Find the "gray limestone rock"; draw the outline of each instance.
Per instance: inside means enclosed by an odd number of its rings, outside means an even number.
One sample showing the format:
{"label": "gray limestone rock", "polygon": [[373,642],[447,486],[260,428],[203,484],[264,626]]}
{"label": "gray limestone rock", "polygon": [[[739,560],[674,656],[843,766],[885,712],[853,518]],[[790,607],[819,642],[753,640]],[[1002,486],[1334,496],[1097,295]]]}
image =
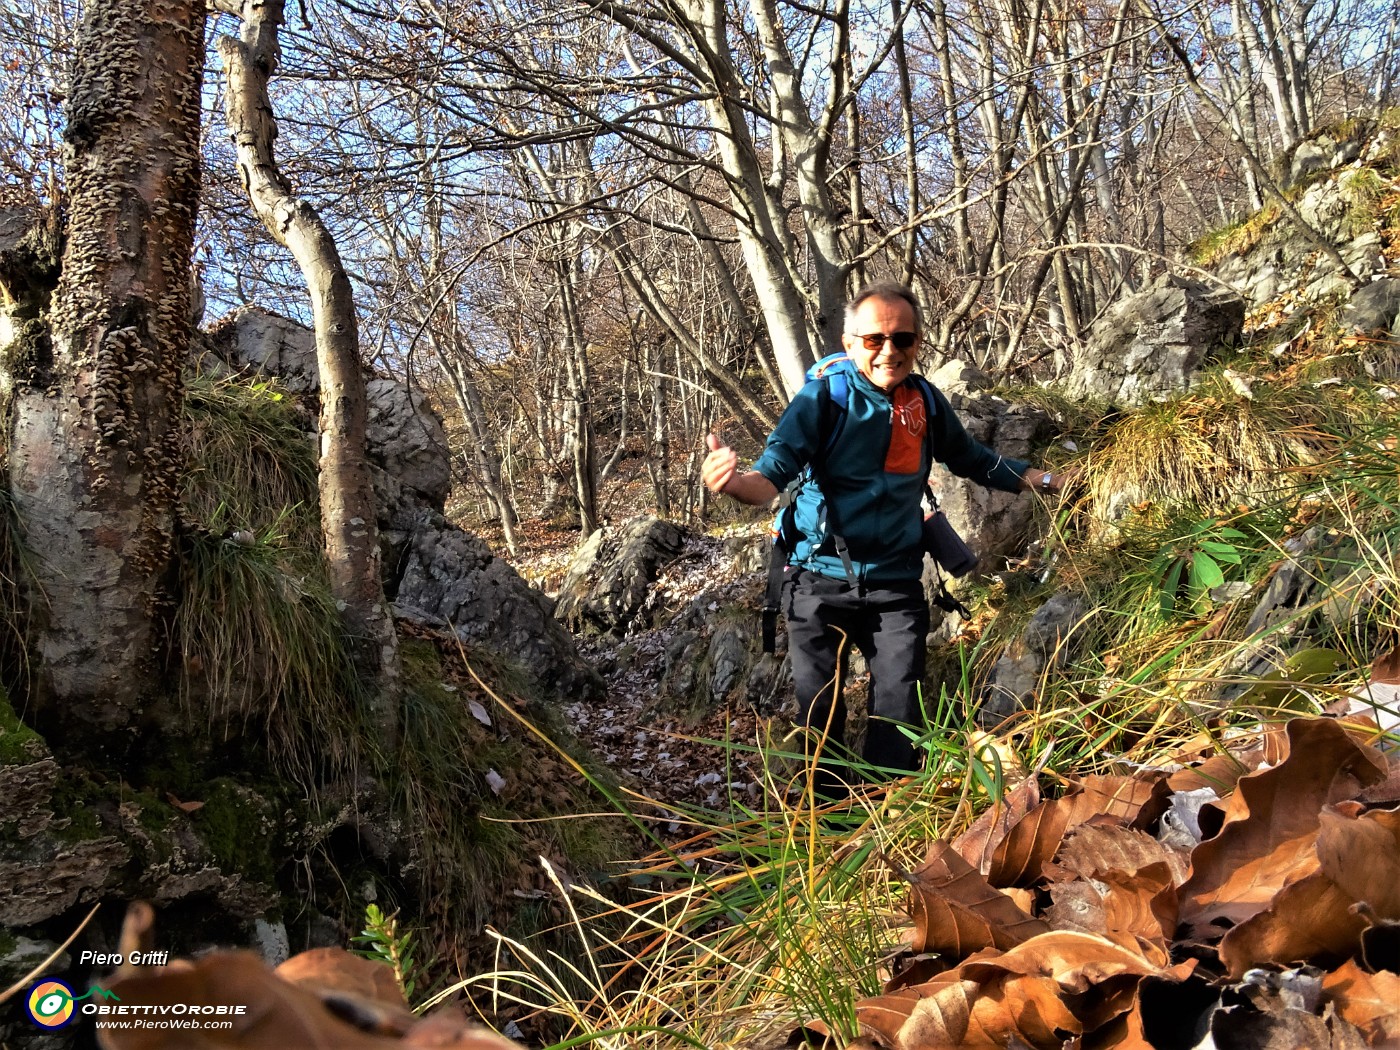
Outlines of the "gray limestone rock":
{"label": "gray limestone rock", "polygon": [[622,636],[632,626],[663,566],[684,550],[686,531],[679,526],[652,516],[641,516],[626,523],[617,530],[604,529],[590,537],[577,553],[560,590],[555,615],[576,630],[592,630]]}
{"label": "gray limestone rock", "polygon": [[1384,336],[1389,335],[1400,338],[1400,278],[1383,278],[1364,285],[1354,293],[1343,312],[1342,321],[1346,328],[1355,333],[1366,336]]}
{"label": "gray limestone rock", "polygon": [[29,926],[57,917],[80,903],[90,903],[118,884],[121,870],[131,857],[130,847],[116,837],[108,836],[71,843],[63,843],[45,836],[32,842],[22,855],[0,861],[0,914],[8,926]]}
{"label": "gray limestone rock", "polygon": [[314,333],[296,322],[260,307],[248,305],[239,308],[210,329],[207,345],[218,358],[232,368],[277,377],[290,392],[301,394],[312,393],[320,388]]}
{"label": "gray limestone rock", "polygon": [[772,713],[784,705],[793,706],[790,687],[791,675],[790,664],[785,654],[773,654],[761,653],[750,669],[745,685],[745,691],[749,701],[761,712]]}
{"label": "gray limestone rock", "polygon": [[[366,445],[383,528],[404,530],[422,505],[441,512],[451,486],[450,455],[441,419],[421,394],[395,378],[380,377],[366,379]],[[259,307],[244,306],[216,325],[203,341],[215,360],[230,369],[277,377],[292,393],[314,394],[319,386],[314,334],[300,324]]]}
{"label": "gray limestone rock", "polygon": [[[0,952],[0,981],[7,985],[27,977],[59,949],[59,944],[46,940],[37,940],[21,935],[14,938],[14,945],[8,951]],[[71,956],[66,952],[59,952],[43,972],[55,975],[66,970],[71,966]]]}
{"label": "gray limestone rock", "polygon": [[440,512],[451,489],[450,455],[441,419],[423,397],[395,379],[377,378],[369,381],[366,387],[368,415],[367,422],[367,443],[371,460],[418,502]]}
{"label": "gray limestone rock", "polygon": [[1085,350],[1064,382],[1064,391],[1071,396],[1095,396],[1117,404],[1134,405],[1189,389],[1197,370],[1220,348],[1236,341],[1242,333],[1245,305],[1239,294],[1167,273],[1147,288],[1111,307],[1096,327]]}
{"label": "gray limestone rock", "polygon": [[1284,172],[1287,185],[1292,185],[1319,171],[1336,169],[1357,160],[1362,151],[1364,139],[1370,136],[1359,136],[1340,141],[1332,135],[1323,133],[1316,135],[1297,144],[1284,160]]}
{"label": "gray limestone rock", "polygon": [[[1227,256],[1213,265],[1216,276],[1241,294],[1252,309],[1288,293],[1297,293],[1304,299],[1315,301],[1334,295],[1344,299],[1351,294],[1351,283],[1340,273],[1334,261],[1318,249],[1315,239],[1305,235],[1286,215],[1280,214],[1262,227],[1253,243],[1240,254]],[[1295,203],[1297,214],[1314,230],[1315,234],[1336,247],[1351,273],[1364,281],[1387,268],[1384,246],[1374,216],[1357,204],[1368,192],[1364,187],[1358,192],[1354,180],[1365,177],[1361,168],[1336,168],[1357,155],[1358,143],[1342,143],[1328,157],[1334,173],[1309,185]],[[1299,148],[1309,158],[1316,155],[1309,143]]]}
{"label": "gray limestone rock", "polygon": [[[986,392],[992,380],[970,365],[954,362],[937,369],[929,378],[947,397],[970,436],[1007,457],[1035,462],[1036,450],[1052,439],[1056,424],[1044,411],[1026,404],[1016,404]],[[980,571],[994,571],[1003,557],[1020,554],[1032,529],[1036,504],[1026,494],[1000,492],[958,477],[935,465],[931,485],[949,521],[978,556]],[[932,594],[934,574],[932,559],[926,559],[925,584]]]}
{"label": "gray limestone rock", "polygon": [[699,633],[694,631],[678,631],[667,640],[663,653],[663,667],[662,680],[669,695],[686,700],[690,699],[696,686],[697,675],[703,656],[704,643]]}
{"label": "gray limestone rock", "polygon": [[752,660],[748,639],[753,631],[745,631],[740,625],[731,622],[718,625],[709,639],[709,659],[711,670],[709,685],[709,697],[716,704],[722,703],[736,685]]}
{"label": "gray limestone rock", "polygon": [[1018,641],[1007,649],[995,666],[978,714],[979,722],[993,726],[1016,712],[1033,706],[1037,687],[1047,668],[1060,665],[1067,657],[1085,613],[1085,606],[1081,596],[1072,591],[1062,590],[1053,595],[1031,618]]}
{"label": "gray limestone rock", "polygon": [[253,929],[255,949],[268,965],[275,967],[286,961],[291,956],[289,935],[284,923],[280,920],[268,921],[260,917],[254,920]]}
{"label": "gray limestone rock", "polygon": [[395,609],[406,618],[450,626],[459,638],[514,656],[544,690],[570,697],[599,695],[602,682],[579,656],[572,638],[554,618],[550,600],[526,584],[509,564],[494,556],[483,540],[448,523],[439,513],[424,510],[407,539],[392,592]]}

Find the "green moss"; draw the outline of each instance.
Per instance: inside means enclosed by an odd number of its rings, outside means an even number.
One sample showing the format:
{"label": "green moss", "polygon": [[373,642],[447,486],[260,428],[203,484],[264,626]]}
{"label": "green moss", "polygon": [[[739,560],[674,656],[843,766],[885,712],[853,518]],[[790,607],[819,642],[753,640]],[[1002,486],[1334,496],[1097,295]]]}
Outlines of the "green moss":
{"label": "green moss", "polygon": [[256,792],[228,778],[219,778],[206,784],[201,799],[205,804],[190,819],[222,870],[231,873],[239,873],[254,881],[272,884],[275,878],[275,835],[277,827],[271,803]]}
{"label": "green moss", "polygon": [[49,754],[47,744],[40,735],[21,721],[10,703],[4,691],[0,688],[0,765],[24,765],[43,758]]}
{"label": "green moss", "polygon": [[54,826],[53,833],[59,841],[74,843],[91,840],[103,836],[103,826],[96,807],[101,792],[87,778],[76,773],[66,772],[55,779],[50,805],[61,826]]}
{"label": "green moss", "polygon": [[400,640],[399,655],[404,681],[407,688],[421,690],[436,687],[440,689],[442,682],[442,664],[437,648],[428,640],[416,638],[408,638]]}
{"label": "green moss", "polygon": [[134,778],[141,783],[151,785],[154,789],[171,792],[181,799],[198,798],[209,777],[191,753],[196,742],[176,739],[161,753],[150,758],[140,766],[139,774]]}

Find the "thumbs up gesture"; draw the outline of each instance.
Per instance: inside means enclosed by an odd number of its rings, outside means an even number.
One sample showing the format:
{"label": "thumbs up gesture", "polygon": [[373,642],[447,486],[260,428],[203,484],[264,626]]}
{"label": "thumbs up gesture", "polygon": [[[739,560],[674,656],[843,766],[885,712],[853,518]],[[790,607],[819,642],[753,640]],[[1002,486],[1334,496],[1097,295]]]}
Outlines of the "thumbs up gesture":
{"label": "thumbs up gesture", "polygon": [[703,484],[713,492],[722,493],[733,478],[737,470],[737,453],[729,446],[723,443],[719,437],[712,433],[707,435],[707,447],[709,451],[702,464],[701,471]]}

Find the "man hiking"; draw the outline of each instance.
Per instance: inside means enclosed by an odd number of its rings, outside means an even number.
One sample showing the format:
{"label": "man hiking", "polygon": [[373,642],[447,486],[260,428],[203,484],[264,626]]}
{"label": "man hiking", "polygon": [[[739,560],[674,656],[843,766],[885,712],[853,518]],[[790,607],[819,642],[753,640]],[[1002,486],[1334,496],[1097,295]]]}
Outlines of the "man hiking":
{"label": "man hiking", "polygon": [[[957,475],[1001,491],[1060,492],[1062,477],[1001,456],[969,437],[944,396],[913,371],[921,342],[920,310],[911,289],[895,283],[878,283],[865,288],[847,303],[842,341],[847,357],[831,362],[792,399],[751,471],[739,471],[736,453],[711,433],[701,474],[707,488],[753,506],[767,504],[809,469],[794,501],[793,536],[781,596],[799,714],[809,761],[818,761],[813,787],[825,799],[841,798],[848,790],[839,756],[844,750],[845,706],[841,691],[847,645],[860,649],[870,669],[869,722],[863,752],[865,762],[886,771],[913,771],[918,765],[911,738],[899,727],[919,724],[919,688],[924,669],[929,612],[921,581],[923,558],[921,501],[934,457]],[[845,405],[833,404],[833,388],[844,390]],[[839,385],[830,378],[835,370],[847,374]]]}

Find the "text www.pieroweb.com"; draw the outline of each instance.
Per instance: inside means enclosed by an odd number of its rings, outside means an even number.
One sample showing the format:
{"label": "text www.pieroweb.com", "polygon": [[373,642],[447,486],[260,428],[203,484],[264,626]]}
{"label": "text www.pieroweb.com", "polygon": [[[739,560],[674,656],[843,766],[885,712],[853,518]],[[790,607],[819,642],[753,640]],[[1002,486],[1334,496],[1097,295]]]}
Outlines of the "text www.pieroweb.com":
{"label": "text www.pieroweb.com", "polygon": [[233,1017],[245,1015],[247,1011],[246,1005],[140,1004],[89,1004],[81,1011],[94,1020],[97,1027],[115,1030],[179,1030],[228,1031],[233,1029]]}

